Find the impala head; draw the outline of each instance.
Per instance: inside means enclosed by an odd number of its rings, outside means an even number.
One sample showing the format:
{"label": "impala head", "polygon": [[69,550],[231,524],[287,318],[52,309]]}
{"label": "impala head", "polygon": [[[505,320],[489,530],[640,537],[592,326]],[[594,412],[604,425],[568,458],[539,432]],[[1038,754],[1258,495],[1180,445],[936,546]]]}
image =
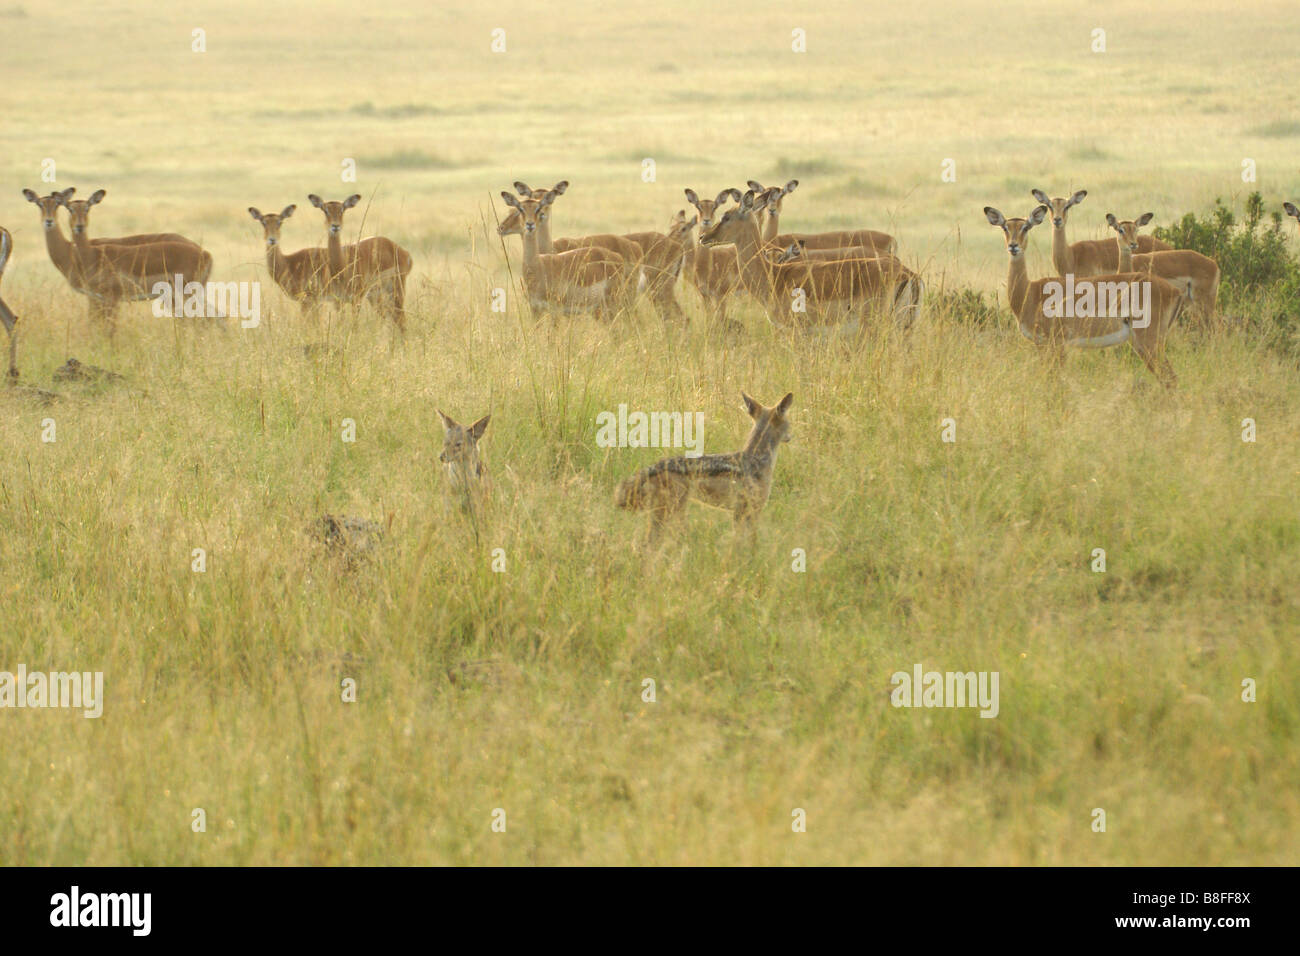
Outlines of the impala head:
{"label": "impala head", "polygon": [[1049,211],[1047,205],[1040,205],[1026,218],[1006,219],[1001,212],[992,207],[985,207],[984,211],[988,220],[992,225],[1000,227],[1004,232],[1007,250],[1013,259],[1023,256],[1027,243],[1027,237],[1029,230],[1043,222]]}
{"label": "impala head", "polygon": [[87,200],[72,200],[66,197],[71,195],[71,191],[65,191],[66,195],[62,194],[61,204],[69,211],[71,232],[75,236],[80,236],[86,233],[90,208],[100,202],[106,194],[105,189],[96,190]]}
{"label": "impala head", "polygon": [[755,191],[756,195],[764,196],[766,200],[766,209],[770,215],[779,217],[782,210],[783,199],[797,188],[799,181],[792,179],[783,186],[777,186],[765,188],[757,181],[749,180],[746,186]]}
{"label": "impala head", "polygon": [[551,205],[559,194],[556,190],[550,190],[540,199],[529,198],[519,199],[504,190],[501,194],[504,202],[515,210],[519,218],[518,226],[513,229],[527,235],[534,234],[540,225],[546,222]]}
{"label": "impala head", "polygon": [[1132,251],[1136,252],[1138,248],[1138,233],[1140,228],[1148,224],[1154,218],[1154,213],[1149,212],[1134,220],[1118,221],[1113,214],[1107,212],[1106,219],[1108,225],[1118,233],[1119,241],[1122,246],[1126,246]]}
{"label": "impala head", "polygon": [[774,261],[779,264],[790,262],[798,259],[802,257],[804,250],[804,242],[801,240],[792,243],[786,248],[778,252],[775,256]]}
{"label": "impala head", "polygon": [[[513,185],[518,195],[529,199],[540,200],[544,198],[548,192],[554,192],[557,196],[564,194],[570,184],[566,179],[558,182],[549,190],[545,188],[533,189],[521,181],[515,181]],[[522,234],[522,218],[517,210],[512,210],[498,226],[499,235]]]}
{"label": "impala head", "polygon": [[738,205],[726,211],[707,229],[703,228],[703,218],[701,224],[700,243],[707,246],[718,244],[734,243],[741,234],[746,225],[752,222],[752,217],[761,206],[761,201],[752,189],[738,197]]}
{"label": "impala head", "polygon": [[745,409],[754,422],[750,441],[762,440],[773,445],[790,441],[792,428],[787,414],[793,403],[793,393],[788,393],[773,407],[766,407],[742,391],[742,397]]}
{"label": "impala head", "polygon": [[1039,202],[1047,206],[1051,213],[1051,220],[1054,227],[1061,228],[1065,225],[1069,208],[1082,202],[1087,194],[1087,190],[1080,190],[1067,198],[1049,198],[1043,190],[1033,189],[1030,194]]}
{"label": "impala head", "polygon": [[363,198],[358,194],[354,194],[342,201],[322,201],[319,196],[313,194],[308,196],[309,202],[324,213],[327,225],[327,229],[330,235],[339,235],[342,231],[342,223],[345,212],[355,206]]}
{"label": "impala head", "polygon": [[738,190],[732,188],[724,189],[712,200],[700,199],[694,190],[687,188],[684,193],[687,199],[696,209],[698,213],[701,232],[711,227],[718,216],[720,208],[730,199],[740,200],[741,196]]}
{"label": "impala head", "polygon": [[467,427],[462,426],[439,409],[438,413],[442,420],[444,428],[444,447],[439,459],[444,465],[453,489],[459,492],[468,491],[470,486],[483,477],[483,465],[478,452],[477,443],[484,433],[490,419],[490,413]]}
{"label": "impala head", "polygon": [[685,243],[689,241],[691,231],[697,224],[699,220],[697,215],[687,219],[685,210],[680,210],[674,215],[667,232],[669,238]]}
{"label": "impala head", "polygon": [[280,232],[283,222],[291,216],[296,209],[296,204],[287,205],[279,214],[263,214],[254,207],[249,207],[248,211],[253,218],[263,226],[265,242],[268,247],[274,247],[278,245],[280,240]]}
{"label": "impala head", "polygon": [[1293,203],[1288,201],[1283,204],[1286,213],[1300,221],[1300,207]]}
{"label": "impala head", "polygon": [[43,228],[48,231],[57,228],[57,209],[75,193],[75,187],[70,187],[64,190],[53,192],[46,196],[40,197],[32,190],[26,188],[22,190],[22,194],[28,201],[37,205],[41,212]]}

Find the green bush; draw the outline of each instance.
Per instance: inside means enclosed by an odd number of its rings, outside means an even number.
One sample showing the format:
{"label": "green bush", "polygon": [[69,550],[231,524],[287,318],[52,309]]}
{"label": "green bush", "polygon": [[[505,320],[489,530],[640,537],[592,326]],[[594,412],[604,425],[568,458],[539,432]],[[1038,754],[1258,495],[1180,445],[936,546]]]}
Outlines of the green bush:
{"label": "green bush", "polygon": [[1263,198],[1258,191],[1247,197],[1244,220],[1239,222],[1231,209],[1217,198],[1212,212],[1202,218],[1189,212],[1171,226],[1155,228],[1154,235],[1178,248],[1193,250],[1216,259],[1221,271],[1219,311],[1226,316],[1235,317],[1264,336],[1273,345],[1292,355],[1300,356],[1300,265],[1290,254],[1281,211],[1270,212],[1266,222]]}

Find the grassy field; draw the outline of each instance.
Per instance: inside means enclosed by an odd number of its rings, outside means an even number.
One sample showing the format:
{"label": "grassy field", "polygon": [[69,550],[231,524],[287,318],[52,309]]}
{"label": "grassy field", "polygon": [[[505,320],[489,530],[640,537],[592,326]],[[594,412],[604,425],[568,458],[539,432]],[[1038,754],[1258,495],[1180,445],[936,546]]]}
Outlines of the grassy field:
{"label": "grassy field", "polygon": [[[730,10],[668,0],[643,8],[580,0],[453,11],[416,4],[206,2],[195,7],[21,1],[0,7],[7,120],[0,129],[0,219],[16,243],[2,293],[19,317],[22,382],[61,393],[48,407],[21,389],[0,395],[0,669],[104,671],[103,717],[58,710],[0,710],[0,864],[1283,864],[1300,852],[1300,514],[1300,378],[1295,362],[1246,334],[1175,334],[1169,351],[1181,387],[1164,394],[1130,350],[1076,354],[1054,374],[1016,333],[1009,311],[985,327],[948,313],[937,294],[971,287],[1004,304],[1005,251],[982,206],[1024,216],[1032,188],[1090,190],[1070,221],[1073,238],[1102,237],[1104,216],[1156,211],[1156,225],[1259,188],[1273,207],[1300,197],[1296,6],[1265,0],[1243,14],[1215,2],[966,4],[754,3]],[[782,221],[789,229],[888,228],[937,295],[913,331],[846,347],[772,328],[751,299],[740,300],[743,335],[710,328],[693,290],[678,289],[692,324],[665,329],[647,307],[606,327],[586,318],[534,324],[515,295],[506,314],[489,311],[490,289],[512,283],[491,210],[512,180],[573,183],[556,208],[556,235],[665,228],[683,193],[799,177]],[[771,499],[753,539],[736,536],[727,515],[694,507],[681,534],[650,555],[633,547],[644,520],[613,508],[614,486],[661,451],[596,447],[595,416],[618,407],[704,412],[706,452],[733,451],[748,431],[741,389],[768,404],[793,391],[794,440],[780,452]],[[36,211],[19,192],[108,189],[90,224],[96,236],[176,229],[214,252],[217,278],[262,281],[260,328],[198,331],[130,305],[110,340],[47,258]],[[285,247],[324,245],[323,219],[304,197],[365,195],[365,230],[392,236],[416,256],[404,342],[373,313],[305,321],[268,279],[259,229],[244,210],[298,204]],[[496,506],[478,532],[444,502],[439,407],[464,422],[493,413],[483,447],[497,487]],[[891,707],[890,675],[924,669],[1000,673],[1000,713]],[[310,531],[325,512],[392,522],[370,560],[340,561]],[[50,383],[68,355],[126,376],[101,386]],[[1051,230],[1033,233],[1030,275],[1046,274]],[[807,53],[791,52],[792,29],[806,29]]]}

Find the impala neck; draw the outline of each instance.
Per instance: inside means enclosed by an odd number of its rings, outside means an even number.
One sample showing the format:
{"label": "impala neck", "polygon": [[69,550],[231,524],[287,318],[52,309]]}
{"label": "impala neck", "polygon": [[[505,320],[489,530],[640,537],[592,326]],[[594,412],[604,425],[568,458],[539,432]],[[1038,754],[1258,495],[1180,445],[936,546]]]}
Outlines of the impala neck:
{"label": "impala neck", "polygon": [[774,214],[769,210],[767,214],[762,233],[762,239],[766,242],[773,242],[778,234],[779,230],[779,214]]}
{"label": "impala neck", "polygon": [[266,248],[267,262],[268,269],[279,286],[287,290],[293,285],[293,278],[282,250],[278,244],[268,244]]}
{"label": "impala neck", "polygon": [[44,229],[47,251],[52,261],[60,271],[66,274],[73,266],[72,255],[73,249],[72,244],[62,233],[61,226],[56,218],[53,228]]}
{"label": "impala neck", "polygon": [[1118,269],[1120,273],[1124,273],[1133,271],[1133,253],[1127,242],[1118,237],[1117,238],[1119,253],[1119,258]]}
{"label": "impala neck", "polygon": [[772,297],[774,288],[772,278],[761,254],[762,246],[758,225],[751,216],[743,225],[735,244],[739,260],[742,281],[748,291],[766,301]]}
{"label": "impala neck", "polygon": [[554,249],[551,231],[550,215],[543,222],[538,225],[536,236],[537,246],[539,252],[545,254],[553,253]]}
{"label": "impala neck", "polygon": [[344,270],[344,257],[340,234],[327,229],[327,245],[330,269],[333,274],[337,275]]}
{"label": "impala neck", "polygon": [[525,276],[536,271],[540,267],[539,257],[540,227],[531,233],[525,228],[520,231],[523,245],[523,254],[522,259]]}
{"label": "impala neck", "polygon": [[1020,256],[1010,256],[1008,275],[1008,297],[1013,312],[1020,318],[1028,293],[1029,283],[1026,258],[1028,249],[1022,249]]}
{"label": "impala neck", "polygon": [[1053,264],[1057,271],[1058,275],[1064,276],[1073,272],[1073,259],[1071,250],[1066,239],[1065,225],[1064,223],[1059,227],[1053,225],[1052,249],[1052,258]]}

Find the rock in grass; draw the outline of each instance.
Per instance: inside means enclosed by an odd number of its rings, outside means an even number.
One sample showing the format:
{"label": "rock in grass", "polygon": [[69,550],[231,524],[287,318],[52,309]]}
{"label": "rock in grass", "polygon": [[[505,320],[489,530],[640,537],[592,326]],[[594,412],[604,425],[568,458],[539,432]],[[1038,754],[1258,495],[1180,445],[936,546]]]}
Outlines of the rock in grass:
{"label": "rock in grass", "polygon": [[123,376],[115,372],[82,363],[73,357],[69,357],[64,365],[55,370],[52,374],[53,379],[57,381],[74,382],[115,381],[122,380]]}

